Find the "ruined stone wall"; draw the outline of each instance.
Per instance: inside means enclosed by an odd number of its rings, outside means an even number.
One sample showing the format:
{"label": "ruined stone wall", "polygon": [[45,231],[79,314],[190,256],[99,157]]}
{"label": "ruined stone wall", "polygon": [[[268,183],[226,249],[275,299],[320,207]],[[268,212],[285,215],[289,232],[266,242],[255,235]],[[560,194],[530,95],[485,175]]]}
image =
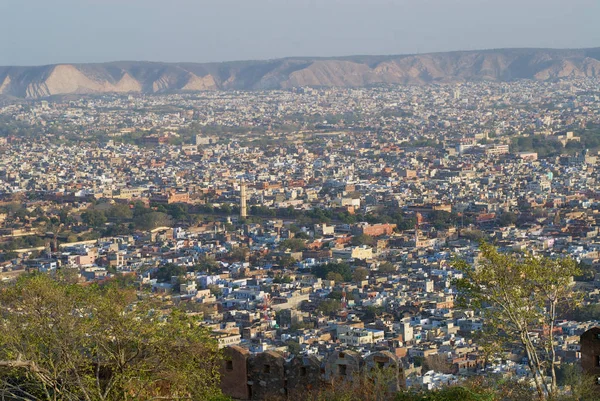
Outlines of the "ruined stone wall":
{"label": "ruined stone wall", "polygon": [[394,392],[405,386],[404,372],[402,363],[396,355],[387,351],[373,353],[364,358],[357,352],[350,350],[335,350],[320,360],[315,356],[296,356],[286,359],[282,354],[272,351],[254,354],[238,346],[224,348],[225,356],[221,372],[221,386],[223,393],[237,400],[261,400],[268,399],[293,400],[299,394],[317,390],[322,386],[330,385],[337,381],[355,381],[361,375],[385,370],[385,374],[377,377],[383,377],[390,391]]}
{"label": "ruined stone wall", "polygon": [[251,352],[239,346],[230,346],[223,349],[223,362],[220,371],[221,387],[226,394],[235,399],[246,400],[250,399],[249,389],[247,381],[248,373],[248,360]]}
{"label": "ruined stone wall", "polygon": [[581,357],[581,365],[584,372],[597,378],[600,378],[600,327],[594,327],[580,335]]}

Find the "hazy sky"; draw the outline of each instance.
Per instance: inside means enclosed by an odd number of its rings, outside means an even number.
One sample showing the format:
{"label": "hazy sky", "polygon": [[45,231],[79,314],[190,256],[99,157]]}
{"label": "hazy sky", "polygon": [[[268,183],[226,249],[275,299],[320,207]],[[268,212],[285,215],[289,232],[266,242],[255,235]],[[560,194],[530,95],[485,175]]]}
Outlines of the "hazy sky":
{"label": "hazy sky", "polygon": [[289,56],[331,56],[365,54],[397,54],[508,47],[600,47],[600,1],[596,0],[213,0],[0,0],[0,65],[32,65],[53,63],[94,62],[122,60],[183,61],[200,62],[275,58]]}

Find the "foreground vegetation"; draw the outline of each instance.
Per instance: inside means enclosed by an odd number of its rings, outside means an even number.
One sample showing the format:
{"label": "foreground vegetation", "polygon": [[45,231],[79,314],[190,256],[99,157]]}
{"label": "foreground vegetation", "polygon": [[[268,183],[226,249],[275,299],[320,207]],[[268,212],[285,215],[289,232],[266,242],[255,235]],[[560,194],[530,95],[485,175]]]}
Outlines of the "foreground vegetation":
{"label": "foreground vegetation", "polygon": [[[378,380],[373,380],[372,372],[354,382],[346,382],[334,383],[333,386],[303,395],[292,395],[291,399],[296,399],[310,401],[528,401],[538,399],[537,393],[534,387],[526,381],[494,376],[469,378],[460,383],[433,390],[423,390],[411,389],[398,392],[390,392],[388,387]],[[550,397],[551,401],[594,401],[600,398],[597,386],[593,377],[584,375],[578,366],[568,364],[569,368],[562,372],[560,380],[564,390]],[[274,399],[268,401],[279,401]]]}
{"label": "foreground vegetation", "polygon": [[[520,255],[501,253],[494,247],[482,242],[480,260],[473,266],[465,261],[457,261],[454,266],[463,273],[464,277],[457,282],[460,303],[479,312],[486,322],[481,340],[489,356],[502,354],[508,349],[516,345],[524,351],[538,397],[544,399],[555,397],[558,393],[558,380],[557,373],[558,359],[556,353],[557,341],[554,334],[560,311],[571,309],[578,305],[582,294],[574,290],[572,283],[573,277],[581,274],[581,270],[573,259],[541,257],[530,254]],[[539,340],[534,339],[531,335],[532,331],[540,333]]]}
{"label": "foreground vegetation", "polygon": [[177,310],[163,311],[150,301],[138,299],[134,291],[121,287],[115,283],[103,287],[78,285],[69,282],[67,278],[55,278],[45,275],[28,275],[20,278],[16,284],[4,288],[0,296],[2,315],[0,342],[0,399],[23,400],[81,400],[92,401],[174,399],[210,400],[220,396],[218,371],[220,362],[220,355],[214,342],[193,318]]}

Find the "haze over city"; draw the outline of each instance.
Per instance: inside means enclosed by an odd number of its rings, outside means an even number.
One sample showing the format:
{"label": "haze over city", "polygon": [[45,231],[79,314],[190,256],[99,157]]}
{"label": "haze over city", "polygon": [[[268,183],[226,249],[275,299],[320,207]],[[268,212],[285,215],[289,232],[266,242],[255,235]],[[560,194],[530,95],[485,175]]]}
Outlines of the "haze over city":
{"label": "haze over city", "polygon": [[600,30],[596,18],[600,13],[600,3],[593,0],[529,0],[525,1],[439,0],[285,0],[221,0],[217,1],[165,0],[5,0],[0,3],[0,65],[40,65],[56,63],[80,63],[124,60],[210,62],[280,58],[291,56],[321,56],[325,57],[362,54],[406,54],[458,50],[518,47],[577,48],[597,46]]}

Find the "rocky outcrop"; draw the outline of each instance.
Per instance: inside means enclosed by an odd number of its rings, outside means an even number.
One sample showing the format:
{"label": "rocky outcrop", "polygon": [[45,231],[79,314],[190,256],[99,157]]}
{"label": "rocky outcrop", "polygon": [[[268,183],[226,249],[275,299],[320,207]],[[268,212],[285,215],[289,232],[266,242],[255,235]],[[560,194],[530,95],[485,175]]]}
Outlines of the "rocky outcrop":
{"label": "rocky outcrop", "polygon": [[4,93],[5,90],[9,87],[11,83],[11,79],[10,76],[6,75],[3,79],[2,83],[0,85],[0,93]]}
{"label": "rocky outcrop", "polygon": [[290,58],[277,60],[199,64],[195,63],[120,62],[97,64],[65,64],[35,67],[0,67],[0,95],[5,95],[26,98],[38,98],[59,95],[109,93],[149,93],[238,89],[268,89],[304,86],[325,87],[331,86],[346,87],[357,87],[374,84],[423,84],[432,82],[503,81],[518,79],[545,80],[578,77],[600,77],[600,48],[590,49],[564,50],[542,49],[508,49],[393,56],[361,56],[338,58]]}
{"label": "rocky outcrop", "polygon": [[186,91],[196,91],[213,90],[217,89],[217,85],[212,76],[208,75],[203,77],[199,77],[191,73],[190,72],[188,82],[180,89]]}

